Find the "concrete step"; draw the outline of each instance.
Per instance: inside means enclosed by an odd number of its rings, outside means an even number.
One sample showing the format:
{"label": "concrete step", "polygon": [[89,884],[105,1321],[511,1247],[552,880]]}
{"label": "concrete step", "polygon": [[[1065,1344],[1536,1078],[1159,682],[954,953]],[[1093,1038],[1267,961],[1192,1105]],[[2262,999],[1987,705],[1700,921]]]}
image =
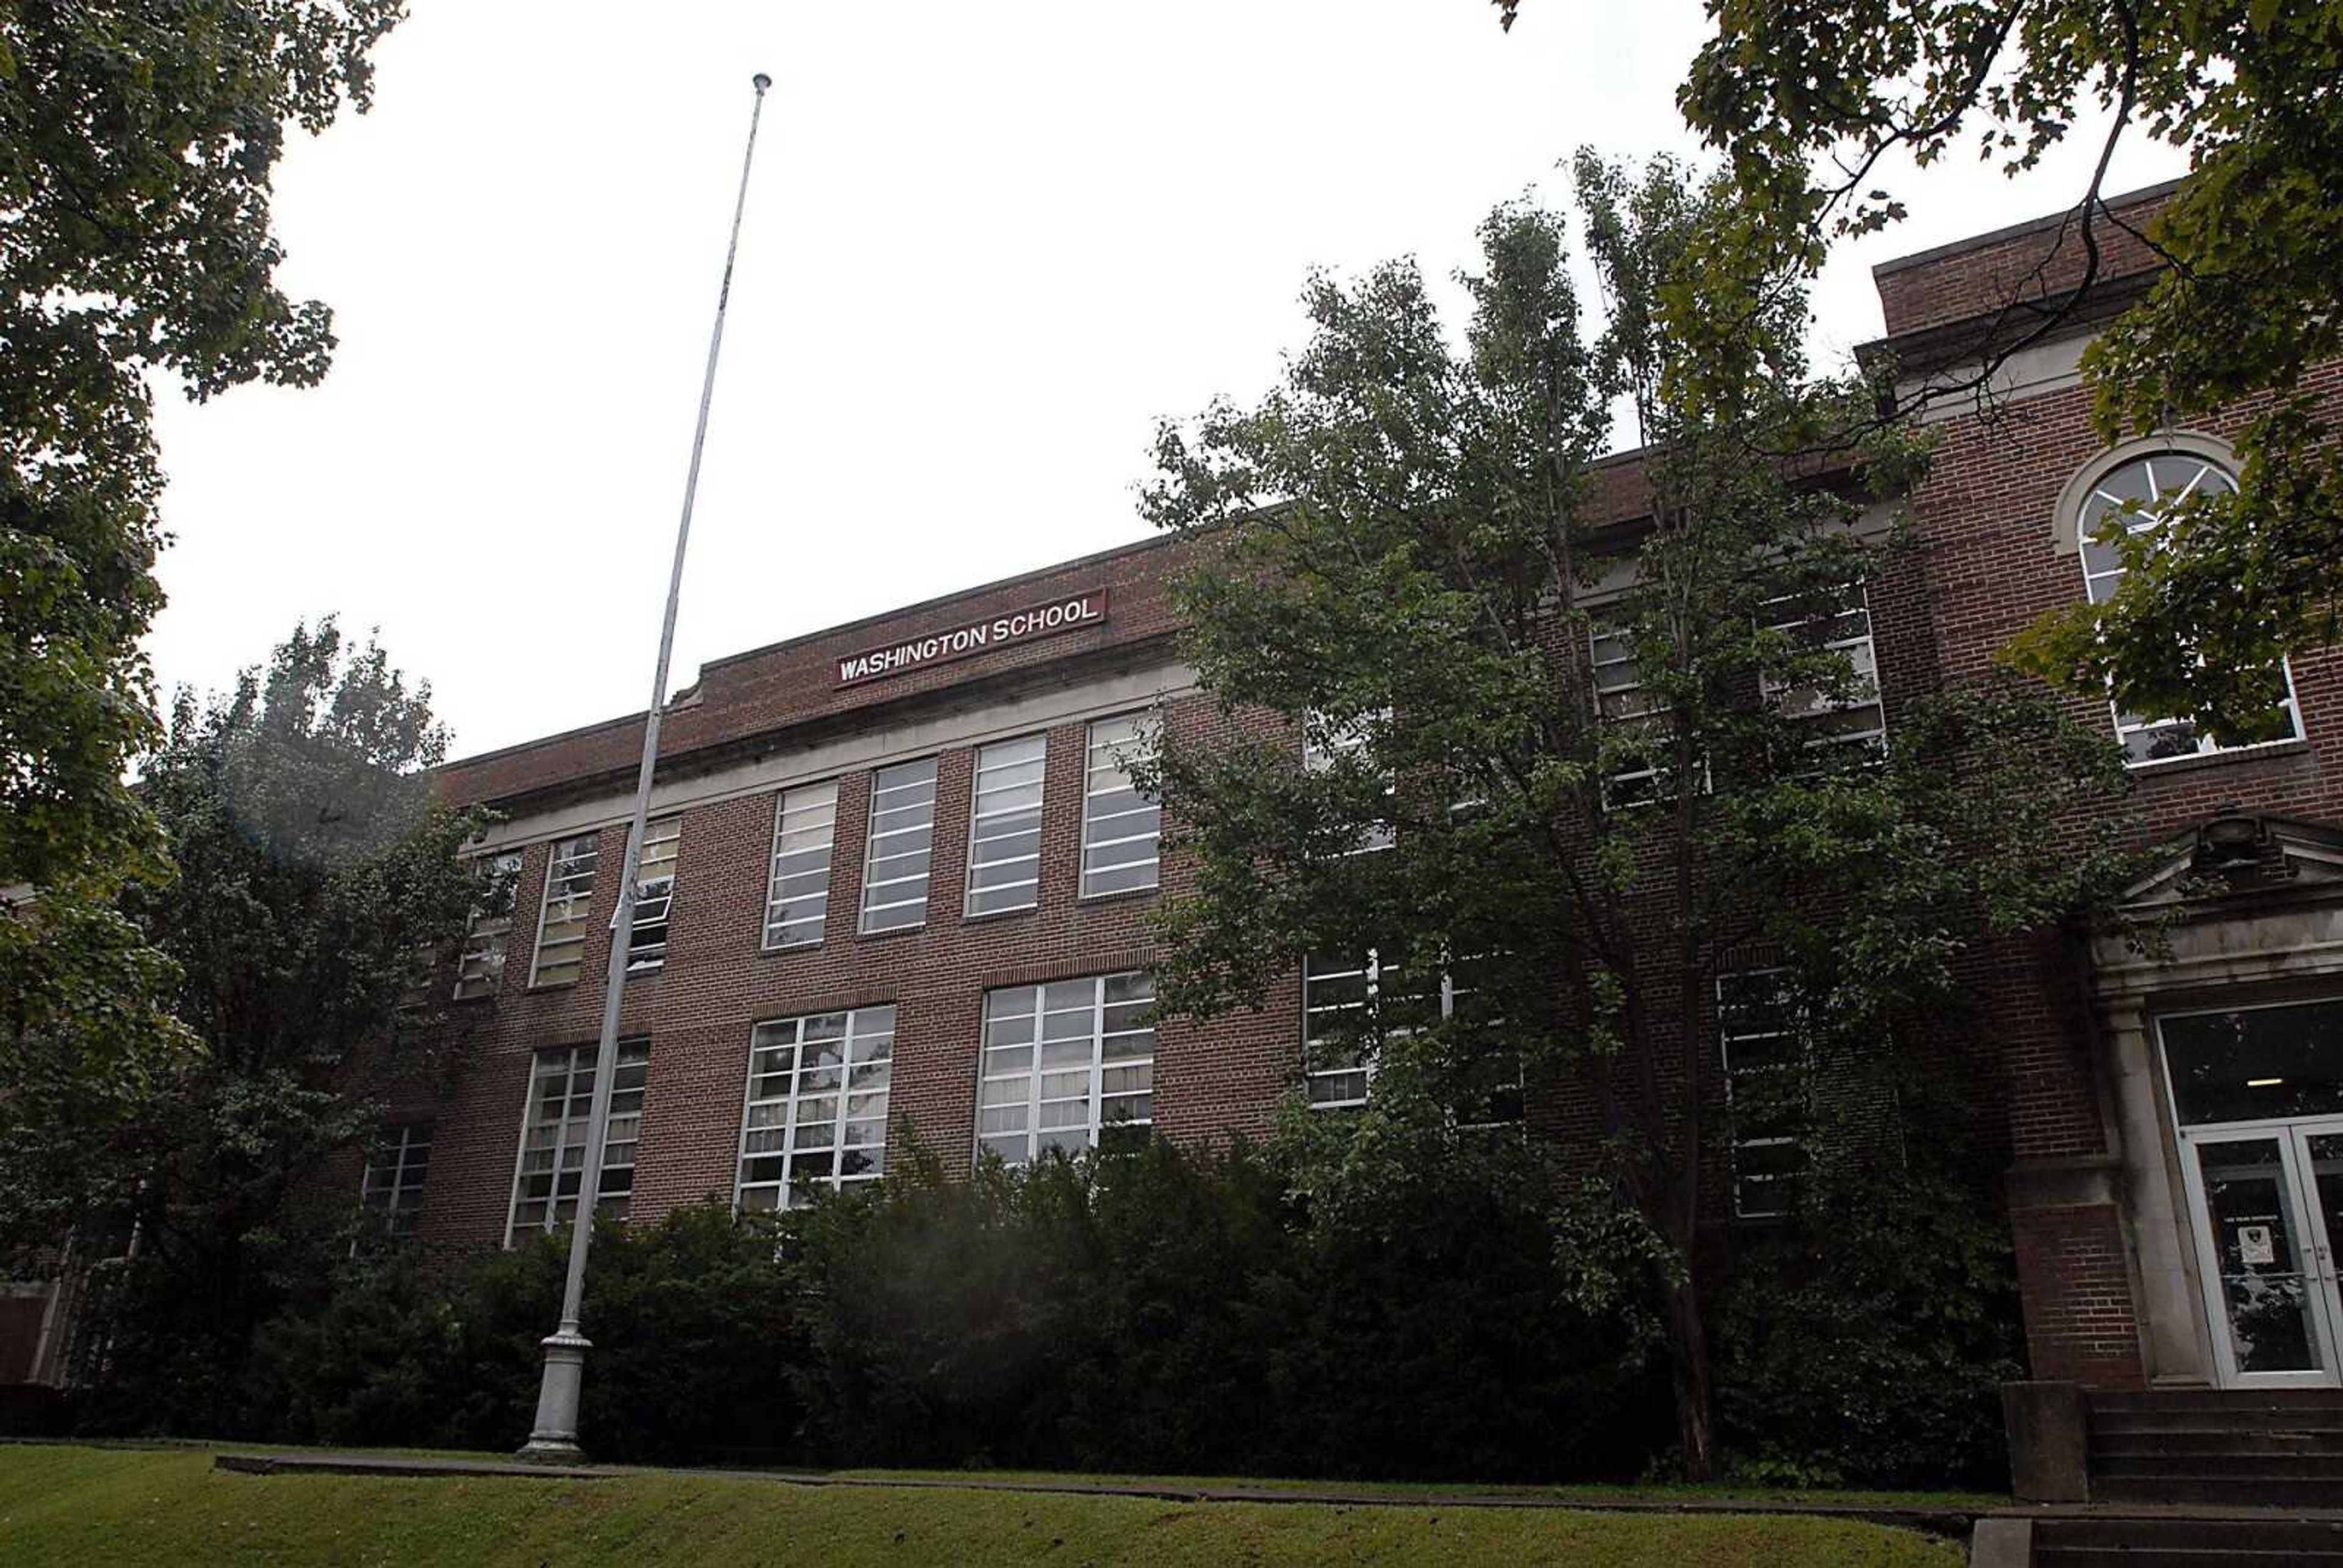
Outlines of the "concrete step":
{"label": "concrete step", "polygon": [[2294,1452],[2268,1444],[2266,1439],[2258,1439],[2258,1447],[2225,1452],[2174,1452],[2162,1450],[2125,1453],[2093,1453],[2090,1467],[2095,1477],[2191,1477],[2212,1479],[2237,1476],[2256,1476],[2332,1479],[2343,1484],[2343,1460],[2331,1453]]}
{"label": "concrete step", "polygon": [[2154,1412],[2095,1413],[2088,1422],[2088,1434],[2094,1443],[2137,1435],[2239,1433],[2280,1432],[2333,1438],[2343,1442],[2343,1411],[2329,1412],[2311,1411],[2240,1412],[2237,1412],[2177,1410]]}
{"label": "concrete step", "polygon": [[2036,1568],[2213,1568],[2214,1564],[2235,1563],[2248,1568],[2343,1568],[2343,1523],[2283,1519],[2044,1519],[2033,1527]]}
{"label": "concrete step", "polygon": [[2207,1389],[2168,1390],[2142,1392],[2093,1392],[2087,1397],[2091,1414],[2182,1411],[2290,1412],[2320,1411],[2343,1413],[2343,1390],[2329,1388],[2302,1389],[2214,1390]]}
{"label": "concrete step", "polygon": [[2094,1473],[2090,1483],[2093,1501],[2249,1508],[2295,1507],[2343,1508],[2343,1476],[2308,1476],[2265,1473],[2219,1475],[2131,1475]]}
{"label": "concrete step", "polygon": [[2343,1468],[2343,1430],[2331,1431],[2274,1427],[2148,1428],[2090,1432],[2087,1448],[2093,1463],[2127,1455],[2212,1455],[2262,1452],[2329,1456]]}

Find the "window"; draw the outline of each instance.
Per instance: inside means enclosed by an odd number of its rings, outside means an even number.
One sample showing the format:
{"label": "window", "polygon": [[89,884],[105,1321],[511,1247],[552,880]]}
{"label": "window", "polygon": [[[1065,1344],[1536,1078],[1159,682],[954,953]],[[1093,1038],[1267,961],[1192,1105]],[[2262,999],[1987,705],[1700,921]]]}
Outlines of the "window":
{"label": "window", "polygon": [[823,934],[832,854],[838,789],[835,780],[783,791],[777,800],[774,839],[763,940],[768,949],[820,943]]}
{"label": "window", "polygon": [[[2216,461],[2191,452],[2171,450],[2132,458],[2102,476],[2083,497],[2077,519],[2077,536],[2087,595],[2093,604],[2106,603],[2117,594],[2126,571],[2117,538],[2153,533],[2163,527],[2174,506],[2193,497],[2236,491],[2234,477]],[[2227,750],[2188,719],[2142,718],[2111,707],[2117,736],[2132,764]],[[2302,732],[2288,666],[2283,666],[2288,695],[2268,717],[2263,741],[2300,739]]]}
{"label": "window", "polygon": [[965,913],[972,916],[1034,907],[1037,902],[1046,756],[1046,736],[1035,735],[981,747],[976,756]]}
{"label": "window", "polygon": [[[1352,723],[1337,728],[1316,710],[1304,715],[1303,761],[1305,770],[1315,773],[1334,770],[1347,758],[1356,758],[1363,766],[1365,748],[1373,725],[1390,722],[1393,709],[1386,708],[1361,716]],[[1388,819],[1368,826],[1348,853],[1356,854],[1390,849],[1395,841],[1395,831]],[[1393,781],[1385,778],[1383,789],[1387,798],[1394,793]]]}
{"label": "window", "polygon": [[419,1220],[423,1190],[429,1161],[434,1127],[428,1122],[414,1122],[386,1128],[368,1154],[362,1179],[361,1202],[369,1222],[391,1237],[412,1235]]}
{"label": "window", "polygon": [[[1363,960],[1317,955],[1305,959],[1303,977],[1304,1084],[1310,1110],[1353,1109],[1367,1103],[1383,1041],[1410,1032],[1415,1020],[1473,1018],[1477,1011],[1472,1000],[1481,987],[1482,959],[1455,960],[1440,974],[1438,990],[1411,990],[1400,961],[1371,948]],[[1522,1121],[1522,1069],[1518,1055],[1491,1059],[1475,1075],[1475,1082],[1453,1085],[1460,1124],[1478,1127]]]}
{"label": "window", "polygon": [[1151,1123],[1155,1030],[1147,1016],[1155,1000],[1151,979],[1142,972],[990,990],[985,996],[979,1100],[979,1150],[1022,1164],[1051,1150],[1068,1152],[1142,1140]]}
{"label": "window", "polygon": [[752,1031],[737,1193],[740,1209],[787,1209],[810,1187],[839,1188],[874,1180],[883,1173],[895,1008],[885,1006],[756,1024]]}
{"label": "window", "polygon": [[1378,1034],[1374,1018],[1381,972],[1373,951],[1361,960],[1313,956],[1305,960],[1303,982],[1304,1075],[1308,1103],[1312,1110],[1347,1109],[1365,1105],[1372,1081]]}
{"label": "window", "polygon": [[1154,737],[1142,715],[1130,715],[1091,723],[1087,734],[1083,827],[1080,895],[1086,898],[1155,888],[1160,882],[1161,805],[1132,784],[1130,766],[1153,755]]}
{"label": "window", "polygon": [[1809,748],[1855,748],[1870,756],[1885,756],[1885,728],[1866,586],[1860,579],[1832,592],[1779,597],[1767,604],[1769,628],[1789,634],[1805,652],[1835,652],[1848,660],[1852,678],[1843,694],[1764,678],[1765,695],[1783,713],[1810,729]]}
{"label": "window", "polygon": [[[508,1239],[528,1230],[550,1230],[575,1216],[588,1141],[598,1046],[583,1045],[546,1050],[537,1055],[529,1088]],[[604,1146],[597,1214],[598,1220],[624,1219],[628,1211],[650,1049],[648,1040],[619,1040]]]}
{"label": "window", "polygon": [[1785,970],[1762,969],[1719,975],[1716,984],[1721,1059],[1731,1126],[1735,1210],[1741,1219],[1774,1218],[1788,1211],[1788,1184],[1803,1167],[1804,1156],[1796,1132],[1804,1113],[1808,1051],[1803,1017]]}
{"label": "window", "polygon": [[1655,744],[1663,704],[1645,689],[1629,628],[1598,620],[1589,622],[1590,675],[1599,726],[1620,738],[1612,743],[1624,751],[1603,780],[1604,803],[1613,807],[1644,804],[1660,799],[1666,793],[1662,778],[1664,769],[1655,754],[1641,754],[1634,744],[1641,739]]}
{"label": "window", "polygon": [[580,974],[598,860],[598,835],[590,833],[556,841],[551,849],[538,940],[530,982],[533,987],[573,983]]}
{"label": "window", "polygon": [[667,951],[679,848],[680,817],[647,822],[639,860],[633,930],[628,950],[628,970],[629,973],[656,970],[662,967]]}
{"label": "window", "polygon": [[492,997],[500,993],[507,946],[512,924],[514,893],[523,859],[519,851],[505,851],[489,858],[486,866],[487,883],[481,903],[473,910],[460,953],[453,995],[458,1000]]}
{"label": "window", "polygon": [[878,770],[872,775],[870,836],[864,870],[860,928],[866,933],[916,927],[924,924],[930,873],[937,763],[933,758]]}

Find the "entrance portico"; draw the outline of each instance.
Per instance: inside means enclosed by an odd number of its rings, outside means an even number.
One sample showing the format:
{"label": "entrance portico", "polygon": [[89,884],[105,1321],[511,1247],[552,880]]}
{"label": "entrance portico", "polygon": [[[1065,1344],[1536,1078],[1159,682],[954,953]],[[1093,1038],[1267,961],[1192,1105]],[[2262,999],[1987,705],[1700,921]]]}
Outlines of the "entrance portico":
{"label": "entrance portico", "polygon": [[2133,910],[2164,924],[2145,946],[2108,933],[2093,941],[2092,993],[2101,1025],[2112,1160],[2104,1178],[2128,1252],[2143,1371],[2150,1387],[2343,1386],[2343,1291],[2337,1263],[2343,1242],[2343,833],[2318,824],[2230,815],[2215,819],[2130,891]]}

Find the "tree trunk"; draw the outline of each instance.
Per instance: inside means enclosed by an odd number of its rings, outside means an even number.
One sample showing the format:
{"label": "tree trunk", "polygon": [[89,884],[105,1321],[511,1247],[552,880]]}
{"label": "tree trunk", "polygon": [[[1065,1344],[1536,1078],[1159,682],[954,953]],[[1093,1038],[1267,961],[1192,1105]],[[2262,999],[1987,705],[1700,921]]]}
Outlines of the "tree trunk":
{"label": "tree trunk", "polygon": [[[1705,1483],[1715,1478],[1715,1458],[1710,1355],[1703,1311],[1691,1279],[1666,1285],[1663,1303],[1663,1320],[1674,1402],[1684,1479]],[[1691,1261],[1688,1255],[1684,1261],[1688,1271]]]}

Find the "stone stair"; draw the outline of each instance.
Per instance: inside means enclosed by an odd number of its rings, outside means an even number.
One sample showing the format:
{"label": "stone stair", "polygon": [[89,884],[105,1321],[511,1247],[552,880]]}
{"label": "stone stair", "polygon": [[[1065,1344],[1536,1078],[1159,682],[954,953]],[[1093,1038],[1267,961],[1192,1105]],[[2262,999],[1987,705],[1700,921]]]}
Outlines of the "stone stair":
{"label": "stone stair", "polygon": [[2033,1526],[2033,1561],[2045,1568],[2343,1568],[2343,1389],[2263,1391],[2183,1391],[2088,1396],[2087,1451],[2090,1516],[2042,1517]]}
{"label": "stone stair", "polygon": [[2088,1467],[2092,1502],[2208,1504],[2244,1507],[2343,1508],[2343,1390],[2197,1391],[2091,1395],[2088,1412]]}

